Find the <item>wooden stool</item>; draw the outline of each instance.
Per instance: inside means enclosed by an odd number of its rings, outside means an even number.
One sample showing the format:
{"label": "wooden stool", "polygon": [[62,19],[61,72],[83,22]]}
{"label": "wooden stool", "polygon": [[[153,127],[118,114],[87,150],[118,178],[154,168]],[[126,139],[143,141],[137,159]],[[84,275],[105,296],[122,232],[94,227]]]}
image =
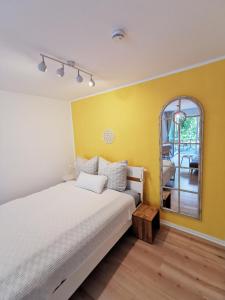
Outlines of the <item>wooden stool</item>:
{"label": "wooden stool", "polygon": [[136,236],[136,237],[149,243],[153,243],[154,238],[157,231],[160,227],[159,209],[150,206],[145,204],[141,204],[136,210],[133,214],[132,217],[133,230]]}

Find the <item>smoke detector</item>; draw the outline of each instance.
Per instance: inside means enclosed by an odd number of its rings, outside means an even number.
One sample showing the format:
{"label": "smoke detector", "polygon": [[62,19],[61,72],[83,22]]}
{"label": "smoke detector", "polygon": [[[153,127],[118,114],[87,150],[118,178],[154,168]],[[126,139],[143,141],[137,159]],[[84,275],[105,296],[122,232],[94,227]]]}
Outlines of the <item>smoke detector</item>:
{"label": "smoke detector", "polygon": [[119,40],[123,39],[125,36],[125,32],[121,29],[116,29],[118,30],[114,30],[112,33],[112,39]]}

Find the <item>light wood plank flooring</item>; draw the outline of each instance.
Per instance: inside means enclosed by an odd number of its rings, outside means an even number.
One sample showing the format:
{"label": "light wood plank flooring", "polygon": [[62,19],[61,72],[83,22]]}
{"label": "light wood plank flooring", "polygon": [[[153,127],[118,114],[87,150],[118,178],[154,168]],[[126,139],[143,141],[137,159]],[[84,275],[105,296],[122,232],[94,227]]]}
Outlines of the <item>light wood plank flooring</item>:
{"label": "light wood plank flooring", "polygon": [[212,300],[221,299],[225,300],[225,252],[224,248],[215,246],[205,241],[199,239],[166,227],[162,227],[159,232],[153,245],[148,244],[135,238],[131,233],[127,233],[116,245],[89,276],[71,298],[71,300],[91,300],[95,299],[104,300],[111,300],[142,299],[140,300],[177,299],[181,300],[208,299]]}

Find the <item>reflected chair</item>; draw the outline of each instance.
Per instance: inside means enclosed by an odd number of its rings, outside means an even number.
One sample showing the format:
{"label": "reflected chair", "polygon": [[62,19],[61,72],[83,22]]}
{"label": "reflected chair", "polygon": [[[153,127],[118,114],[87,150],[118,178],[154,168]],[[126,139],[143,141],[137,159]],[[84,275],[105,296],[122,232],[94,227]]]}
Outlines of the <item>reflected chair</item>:
{"label": "reflected chair", "polygon": [[197,155],[196,157],[192,157],[190,163],[189,161],[189,166],[191,174],[193,174],[193,171],[197,171],[198,173],[199,163],[199,158]]}
{"label": "reflected chair", "polygon": [[162,147],[162,157],[166,159],[169,159],[170,161],[170,157],[172,156],[171,149],[172,151],[172,145],[168,143],[167,144],[163,144]]}

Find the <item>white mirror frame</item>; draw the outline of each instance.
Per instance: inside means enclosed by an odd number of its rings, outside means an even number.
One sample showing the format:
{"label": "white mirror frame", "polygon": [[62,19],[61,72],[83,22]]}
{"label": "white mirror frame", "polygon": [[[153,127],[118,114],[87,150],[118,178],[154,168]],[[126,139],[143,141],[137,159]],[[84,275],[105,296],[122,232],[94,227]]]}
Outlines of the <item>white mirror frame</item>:
{"label": "white mirror frame", "polygon": [[[162,108],[160,113],[159,122],[159,133],[160,131],[159,139],[160,155],[159,159],[160,163],[160,206],[162,210],[181,215],[196,219],[201,220],[202,216],[202,205],[201,201],[202,189],[202,180],[203,158],[203,131],[204,117],[204,113],[203,108],[200,102],[195,98],[191,96],[177,96],[168,101]],[[180,197],[179,200],[178,207],[178,211],[175,211],[165,207],[163,207],[163,175],[162,160],[163,162],[162,155],[162,147],[163,143],[162,138],[162,119],[164,111],[168,105],[175,101],[179,101],[180,100],[189,100],[195,103],[198,107],[200,111],[200,130],[199,135],[200,139],[199,148],[199,156],[200,154],[198,172],[199,172],[198,179],[198,217],[196,217],[180,212]],[[179,186],[179,188],[175,190],[183,191],[181,190]],[[180,161],[179,163],[179,168],[180,166]]]}

